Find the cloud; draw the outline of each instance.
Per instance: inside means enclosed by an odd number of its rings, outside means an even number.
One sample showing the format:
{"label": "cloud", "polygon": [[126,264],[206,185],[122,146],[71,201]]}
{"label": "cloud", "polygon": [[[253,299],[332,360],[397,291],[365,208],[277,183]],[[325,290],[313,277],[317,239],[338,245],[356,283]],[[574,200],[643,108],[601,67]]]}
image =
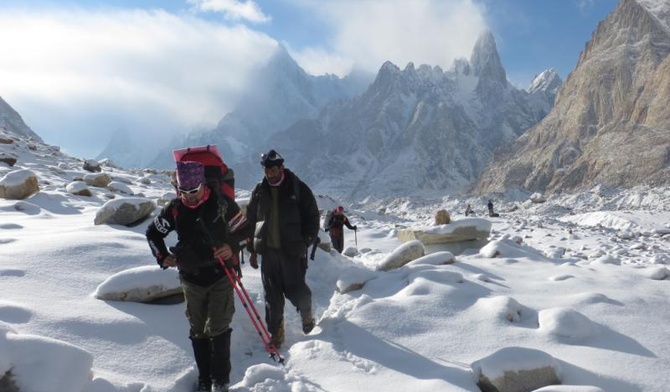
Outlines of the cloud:
{"label": "cloud", "polygon": [[[285,46],[306,71],[315,75],[329,73],[344,76],[355,66],[375,73],[386,60],[403,67],[408,63],[450,66],[455,58],[468,56],[479,33],[485,28],[484,11],[471,0],[289,0],[282,4],[266,3],[263,11],[255,1],[211,0],[186,0],[191,12],[108,8],[4,8],[0,16],[0,36],[5,37],[0,62],[0,94],[46,142],[62,146],[73,155],[93,156],[104,149],[112,132],[122,129],[164,142],[174,134],[192,129],[211,127],[230,111],[244,89],[251,71],[265,62],[278,44],[270,34],[279,26],[273,16],[284,15],[289,32],[297,16],[318,28],[309,44],[286,42]],[[223,13],[224,19],[213,19],[214,13]]]}
{"label": "cloud", "polygon": [[190,15],[177,15],[163,11],[122,10],[87,11],[78,8],[53,12],[4,10],[0,15],[0,36],[13,38],[3,40],[3,54],[0,58],[0,95],[22,115],[27,124],[48,142],[72,146],[82,133],[99,135],[95,141],[99,151],[105,146],[107,134],[121,127],[128,127],[130,131],[166,137],[165,133],[174,133],[199,124],[215,124],[228,112],[243,89],[250,71],[268,58],[277,45],[276,40],[240,25],[230,26],[205,21]]}
{"label": "cloud", "polygon": [[481,32],[486,29],[485,12],[483,7],[470,0],[387,0],[382,2],[375,0],[320,0],[316,1],[298,0],[304,6],[313,7],[312,12],[324,21],[331,29],[331,39],[327,48],[307,48],[295,51],[297,58],[303,58],[302,63],[309,72],[319,68],[317,62],[308,62],[309,58],[327,57],[337,59],[338,68],[345,64],[355,65],[376,72],[385,61],[390,61],[402,68],[409,62],[420,64],[439,65],[448,70],[454,59],[463,57],[468,58],[475,42]]}
{"label": "cloud", "polygon": [[193,4],[197,10],[208,12],[222,12],[227,19],[238,21],[247,21],[255,23],[263,23],[268,22],[272,19],[263,13],[256,2],[249,0],[245,1],[229,0],[188,0],[188,3]]}

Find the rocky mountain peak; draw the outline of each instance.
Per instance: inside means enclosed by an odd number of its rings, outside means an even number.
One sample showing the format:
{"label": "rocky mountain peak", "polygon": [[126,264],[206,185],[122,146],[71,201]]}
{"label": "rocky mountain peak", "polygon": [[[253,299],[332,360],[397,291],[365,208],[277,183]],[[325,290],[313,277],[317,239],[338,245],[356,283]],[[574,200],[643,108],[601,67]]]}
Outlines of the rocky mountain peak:
{"label": "rocky mountain peak", "polygon": [[670,168],[668,164],[668,152],[670,148],[670,75],[670,32],[663,20],[664,11],[670,7],[670,0],[622,0],[605,20],[600,22],[581,55],[576,67],[561,88],[553,109],[538,125],[520,137],[515,144],[497,152],[496,157],[484,172],[476,188],[477,193],[501,192],[514,188],[519,188],[533,192],[573,192],[600,184],[610,187],[630,187],[638,185],[660,185],[670,183]]}
{"label": "rocky mountain peak", "polygon": [[527,91],[532,94],[539,92],[547,92],[555,95],[558,91],[563,82],[559,75],[555,71],[553,68],[551,68],[540,73],[535,76],[532,81]]}
{"label": "rocky mountain peak", "polygon": [[493,34],[487,30],[481,34],[476,42],[471,54],[470,63],[475,76],[489,81],[498,83],[501,85],[506,85],[506,73],[502,65],[497,49]]}

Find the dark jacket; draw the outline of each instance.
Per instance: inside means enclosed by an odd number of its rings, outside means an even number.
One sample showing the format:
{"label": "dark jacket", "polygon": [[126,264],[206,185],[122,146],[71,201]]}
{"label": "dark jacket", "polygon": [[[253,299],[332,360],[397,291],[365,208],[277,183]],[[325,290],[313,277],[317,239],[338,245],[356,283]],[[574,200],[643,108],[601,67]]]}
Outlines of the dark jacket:
{"label": "dark jacket", "polygon": [[[278,187],[278,214],[281,249],[286,256],[293,258],[305,256],[308,247],[318,235],[320,216],[315,198],[310,188],[288,169],[284,169],[284,179]],[[250,250],[262,255],[267,241],[267,228],[272,226],[270,209],[272,200],[271,186],[265,177],[254,189],[247,208],[247,219],[250,227],[257,227],[255,245],[250,243]]]}
{"label": "dark jacket", "polygon": [[[214,256],[212,248],[221,246],[225,243],[230,245],[234,253],[240,250],[238,243],[250,234],[241,229],[232,236],[229,229],[229,221],[239,214],[239,207],[233,200],[220,198],[212,191],[206,201],[195,209],[184,206],[180,198],[175,198],[162,209],[160,213],[147,228],[146,235],[152,253],[161,267],[164,259],[169,253],[175,253],[180,273],[184,279],[195,284],[206,285],[214,283],[225,275],[224,268]],[[177,230],[177,244],[168,250],[164,238],[171,232]]]}
{"label": "dark jacket", "polygon": [[330,220],[327,225],[329,229],[331,236],[343,236],[343,226],[347,226],[351,230],[355,230],[355,226],[351,225],[347,217],[343,214],[333,214],[330,218]]}

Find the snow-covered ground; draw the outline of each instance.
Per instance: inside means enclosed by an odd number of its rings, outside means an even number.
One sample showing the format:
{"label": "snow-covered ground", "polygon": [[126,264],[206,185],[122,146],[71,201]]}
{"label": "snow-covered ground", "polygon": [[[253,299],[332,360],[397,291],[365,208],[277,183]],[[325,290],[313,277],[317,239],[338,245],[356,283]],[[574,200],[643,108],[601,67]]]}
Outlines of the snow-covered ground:
{"label": "snow-covered ground", "polygon": [[[344,205],[351,222],[359,227],[357,233],[345,230],[345,253],[356,254],[350,257],[319,249],[307,272],[319,325],[308,337],[302,334],[298,315],[287,305],[287,340],[281,352],[286,359],[285,367],[271,361],[239,301],[232,328],[232,391],[314,391],[478,391],[475,375],[483,359],[508,348],[498,367],[524,367],[515,363],[515,349],[536,349],[555,358],[564,387],[554,391],[663,392],[670,386],[670,306],[670,189],[643,188],[624,192],[601,189],[553,198],[539,204],[524,200],[494,200],[501,217],[492,219],[491,237],[465,246],[431,246],[429,252],[449,251],[456,255],[454,264],[441,264],[429,255],[390,272],[376,269],[401,244],[396,233],[406,227],[430,226],[436,210],[446,208],[454,220],[462,219],[466,203],[472,203],[477,217],[484,217],[486,200],[446,197],[442,200],[402,199]],[[0,163],[0,181],[9,172],[27,168],[38,175],[41,191],[24,201],[0,199],[0,378],[9,371],[21,392],[188,392],[196,379],[183,304],[160,305],[98,300],[94,295],[104,281],[106,290],[135,273],[139,286],[157,281],[176,283],[176,273],[157,268],[143,236],[147,222],[133,227],[93,224],[97,210],[114,194],[117,199],[127,195],[101,188],[89,187],[94,196],[76,196],[64,191],[68,183],[85,175],[81,161],[62,155],[56,148],[19,140],[0,149],[19,158],[14,168]],[[103,166],[103,170],[141,197],[157,200],[171,190],[165,174]],[[243,266],[243,282],[258,310],[264,309],[259,271]],[[337,289],[346,281],[363,281],[363,288],[342,295]],[[320,208],[329,208],[340,202],[321,196]]]}

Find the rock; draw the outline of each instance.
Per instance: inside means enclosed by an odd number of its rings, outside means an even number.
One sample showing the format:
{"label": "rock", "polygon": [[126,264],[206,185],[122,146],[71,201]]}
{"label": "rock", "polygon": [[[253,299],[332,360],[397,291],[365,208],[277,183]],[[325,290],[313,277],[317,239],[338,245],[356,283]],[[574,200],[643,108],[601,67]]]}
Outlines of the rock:
{"label": "rock", "polygon": [[472,363],[472,369],[477,381],[477,384],[482,392],[530,392],[546,386],[562,384],[558,376],[560,371],[558,362],[550,355],[542,351],[518,347],[506,347],[487,357]]}
{"label": "rock", "polygon": [[25,199],[34,194],[39,192],[39,188],[36,174],[30,170],[24,169],[11,172],[4,176],[0,181],[0,197],[7,199],[15,199],[20,200]]}
{"label": "rock", "polygon": [[141,221],[151,214],[156,207],[155,203],[150,200],[139,198],[124,198],[111,200],[107,202],[97,211],[94,222],[95,225],[104,224],[114,224],[129,225]]}
{"label": "rock", "polygon": [[92,186],[99,187],[103,188],[108,186],[111,181],[111,177],[106,173],[99,173],[95,174],[87,174],[82,178],[87,185]]}
{"label": "rock", "polygon": [[90,172],[101,172],[101,164],[96,161],[91,159],[88,159],[84,161],[83,169]]}
{"label": "rock", "polygon": [[425,255],[425,249],[422,243],[418,240],[414,240],[401,245],[397,248],[382,261],[379,266],[378,269],[382,271],[387,271],[399,268],[408,263]]}
{"label": "rock", "polygon": [[108,184],[107,188],[112,191],[128,195],[134,195],[134,192],[125,184],[121,182],[117,181],[113,181]]}
{"label": "rock", "polygon": [[18,160],[16,156],[15,155],[6,153],[0,152],[0,162],[2,162],[6,163],[9,167],[13,167],[16,163]]}
{"label": "rock", "polygon": [[402,230],[398,231],[398,239],[403,242],[418,240],[425,245],[457,242],[488,238],[490,234],[491,223],[488,219],[478,218],[467,218],[451,222],[450,224],[430,227],[424,229],[422,228]]}
{"label": "rock", "polygon": [[69,193],[80,196],[84,196],[88,197],[92,196],[92,192],[90,190],[86,185],[86,184],[80,181],[76,181],[69,183],[66,187],[66,191]]}
{"label": "rock", "polygon": [[444,209],[438,210],[435,216],[435,225],[440,225],[449,224],[450,222],[450,214]]}

